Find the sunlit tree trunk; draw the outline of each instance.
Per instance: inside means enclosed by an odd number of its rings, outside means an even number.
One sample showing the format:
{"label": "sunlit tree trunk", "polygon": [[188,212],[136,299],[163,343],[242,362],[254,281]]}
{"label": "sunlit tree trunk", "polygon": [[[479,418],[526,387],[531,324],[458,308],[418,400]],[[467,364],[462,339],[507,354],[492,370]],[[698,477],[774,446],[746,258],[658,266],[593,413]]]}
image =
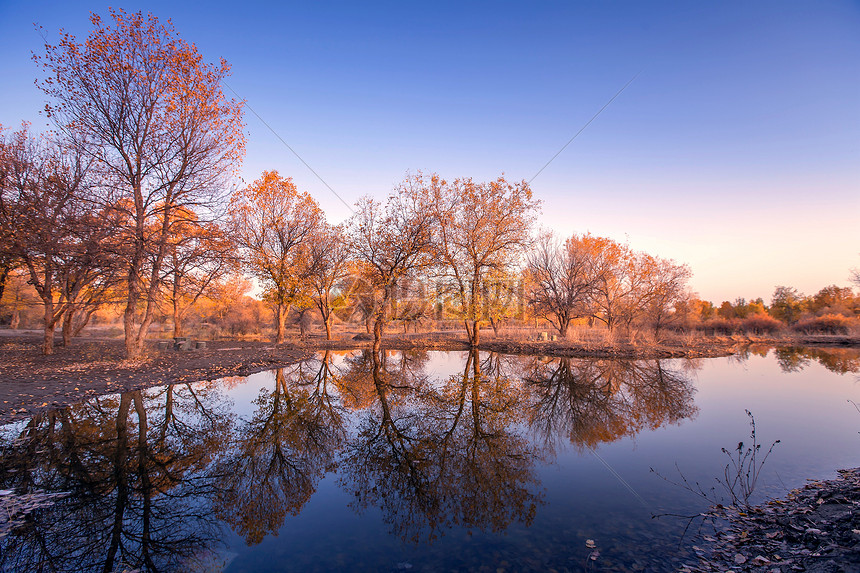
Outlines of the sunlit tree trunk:
{"label": "sunlit tree trunk", "polygon": [[275,308],[276,322],[276,344],[283,344],[285,340],[286,321],[291,305],[286,305],[278,303]]}

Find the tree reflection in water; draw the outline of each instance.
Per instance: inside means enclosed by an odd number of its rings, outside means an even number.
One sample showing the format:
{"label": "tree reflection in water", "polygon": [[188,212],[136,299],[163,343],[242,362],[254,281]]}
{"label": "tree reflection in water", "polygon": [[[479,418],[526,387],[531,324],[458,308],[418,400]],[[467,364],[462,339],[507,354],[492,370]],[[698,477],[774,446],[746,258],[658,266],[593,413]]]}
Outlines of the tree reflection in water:
{"label": "tree reflection in water", "polygon": [[[696,415],[691,381],[660,362],[554,359],[467,353],[461,373],[442,380],[427,376],[427,352],[359,352],[337,360],[332,353],[273,372],[271,386],[259,391],[250,419],[238,420],[221,389],[236,381],[170,386],[106,397],[34,417],[15,439],[4,441],[0,466],[0,487],[21,494],[36,492],[71,492],[52,506],[31,512],[22,524],[0,541],[0,570],[183,570],[221,553],[224,522],[253,545],[278,532],[289,515],[298,516],[326,474],[337,470],[340,484],[353,498],[354,511],[377,507],[394,535],[411,542],[430,541],[456,526],[471,531],[501,532],[515,523],[531,525],[542,498],[536,467],[550,456],[559,436],[585,448]],[[538,445],[529,435],[536,430],[545,438]]]}
{"label": "tree reflection in water", "polygon": [[687,418],[694,418],[699,411],[694,402],[695,389],[690,379],[680,372],[665,367],[661,360],[643,361],[615,360],[580,360],[563,358],[534,358],[524,375],[524,379],[535,393],[534,401],[530,414],[530,425],[549,444],[564,436],[580,448],[593,448],[603,442],[610,442],[626,437],[632,437],[644,429],[654,430],[666,424],[676,424]]}
{"label": "tree reflection in water", "polygon": [[860,350],[853,348],[825,348],[803,347],[784,347],[774,349],[777,361],[783,372],[797,372],[803,370],[812,361],[816,361],[830,371],[839,374],[860,373]]}
{"label": "tree reflection in water", "polygon": [[515,521],[531,524],[540,501],[535,466],[539,454],[518,425],[525,411],[525,397],[520,383],[497,372],[490,376],[483,375],[478,353],[473,351],[468,356],[462,376],[455,376],[437,385],[432,383],[415,364],[416,358],[401,352],[398,361],[385,354],[366,353],[352,365],[367,372],[368,363],[377,401],[362,413],[358,433],[347,442],[341,468],[341,483],[346,490],[354,493],[353,507],[359,511],[371,506],[379,507],[394,534],[408,541],[432,540],[453,526],[499,532]]}
{"label": "tree reflection in water", "polygon": [[80,405],[35,416],[16,439],[4,443],[0,468],[0,487],[24,494],[39,492],[70,492],[51,506],[30,513],[14,533],[1,540],[0,570],[20,570],[76,571],[138,569],[146,571],[172,570],[191,567],[194,562],[211,559],[220,546],[221,530],[209,502],[218,481],[206,470],[229,437],[232,420],[223,395],[212,385],[173,385],[96,399]]}
{"label": "tree reflection in water", "polygon": [[223,489],[218,497],[219,515],[251,544],[259,543],[268,534],[277,534],[287,515],[297,515],[313,494],[319,481],[335,464],[335,457],[345,438],[343,408],[330,392],[334,385],[331,354],[327,350],[321,359],[308,361],[275,371],[274,387],[270,390],[263,389],[255,401],[256,410],[251,419],[239,428],[228,453],[218,465],[218,473],[224,476]]}

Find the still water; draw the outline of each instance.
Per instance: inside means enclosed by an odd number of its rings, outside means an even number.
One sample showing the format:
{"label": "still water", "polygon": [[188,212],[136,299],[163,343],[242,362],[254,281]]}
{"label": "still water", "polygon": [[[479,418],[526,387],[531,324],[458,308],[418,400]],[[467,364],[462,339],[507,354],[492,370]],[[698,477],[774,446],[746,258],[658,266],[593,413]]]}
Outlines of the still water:
{"label": "still water", "polygon": [[761,471],[751,502],[780,496],[811,478],[832,478],[838,468],[857,466],[860,456],[860,388],[860,352],[853,350],[762,350],[737,357],[695,360],[626,361],[533,357],[461,352],[327,353],[290,367],[253,375],[106,396],[0,428],[0,570],[5,571],[522,571],[671,571],[695,560],[687,518],[705,509],[710,502],[671,482],[698,482],[712,499],[727,498],[717,481],[729,460],[721,450],[750,445],[749,409],[754,416],[760,461],[773,441],[780,439]]}

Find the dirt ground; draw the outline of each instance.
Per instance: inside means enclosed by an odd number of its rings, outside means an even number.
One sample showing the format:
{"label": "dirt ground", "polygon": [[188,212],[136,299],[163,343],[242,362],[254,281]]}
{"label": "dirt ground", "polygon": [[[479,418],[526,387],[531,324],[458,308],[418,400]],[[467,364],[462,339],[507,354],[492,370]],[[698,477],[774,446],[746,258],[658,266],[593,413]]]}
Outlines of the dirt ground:
{"label": "dirt ground", "polygon": [[860,571],[860,468],[840,470],[837,479],[822,481],[813,481],[793,491],[784,499],[774,500],[750,509],[724,508],[714,514],[728,521],[728,527],[713,537],[705,536],[702,548],[696,547],[700,563],[680,570],[691,572],[741,571],[766,573],[800,571],[811,573],[844,573]]}
{"label": "dirt ground", "polygon": [[309,356],[310,350],[288,345],[277,346],[270,343],[227,341],[207,342],[206,348],[192,351],[159,351],[155,342],[150,342],[146,359],[137,362],[125,361],[123,340],[103,338],[75,339],[69,348],[58,347],[54,355],[46,356],[41,354],[39,335],[12,336],[0,337],[0,424],[29,416],[36,412],[77,402],[88,397],[164,384],[211,379],[234,375],[245,375],[295,362]]}

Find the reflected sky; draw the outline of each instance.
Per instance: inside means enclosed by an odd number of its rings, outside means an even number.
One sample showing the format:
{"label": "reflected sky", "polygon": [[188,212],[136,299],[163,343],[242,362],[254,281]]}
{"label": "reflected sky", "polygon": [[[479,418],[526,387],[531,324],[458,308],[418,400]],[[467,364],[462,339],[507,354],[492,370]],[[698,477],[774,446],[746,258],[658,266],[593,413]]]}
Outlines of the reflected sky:
{"label": "reflected sky", "polygon": [[[309,361],[257,375],[157,388],[98,398],[5,427],[0,432],[0,489],[14,492],[0,497],[7,510],[0,526],[0,571],[43,569],[63,571],[161,570],[292,571],[505,568],[513,570],[585,569],[589,564],[586,539],[595,539],[604,569],[671,570],[690,558],[691,537],[679,543],[685,523],[654,514],[699,512],[706,503],[650,472],[712,484],[727,461],[719,450],[749,438],[745,408],[754,413],[761,443],[782,440],[768,461],[752,501],[782,495],[808,478],[831,478],[837,468],[855,465],[860,449],[860,414],[848,400],[860,401],[860,352],[841,349],[759,349],[727,359],[624,361],[514,356],[473,352],[326,352]],[[63,493],[41,507],[30,508],[44,493]]]}

